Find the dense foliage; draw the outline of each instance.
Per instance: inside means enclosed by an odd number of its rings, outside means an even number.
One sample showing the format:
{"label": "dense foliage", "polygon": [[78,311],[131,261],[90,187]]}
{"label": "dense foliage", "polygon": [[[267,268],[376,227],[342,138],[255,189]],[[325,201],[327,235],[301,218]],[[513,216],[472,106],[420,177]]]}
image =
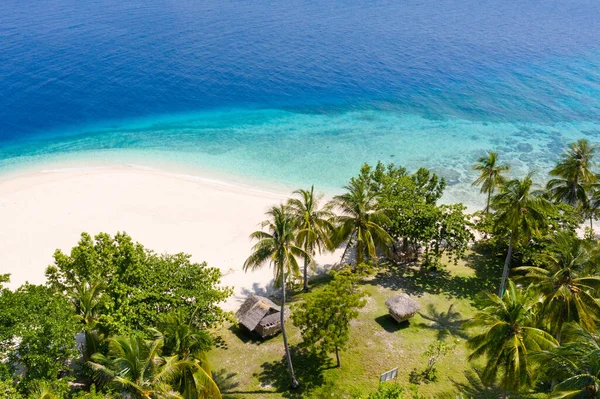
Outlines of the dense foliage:
{"label": "dense foliage", "polygon": [[[3,287],[0,293],[0,355],[7,360],[0,371],[1,390],[38,398],[53,399],[73,398],[92,399],[110,397],[147,398],[163,397],[184,398],[220,398],[219,390],[214,382],[205,354],[213,345],[213,339],[207,331],[224,320],[228,316],[218,305],[230,295],[231,289],[219,287],[221,274],[218,269],[191,262],[188,254],[156,255],[123,233],[114,236],[99,234],[94,239],[84,233],[78,245],[67,255],[58,250],[55,254],[55,264],[47,268],[47,285],[26,284],[13,291]],[[74,380],[79,390],[69,387]],[[3,275],[1,281],[8,282],[8,276]]]}

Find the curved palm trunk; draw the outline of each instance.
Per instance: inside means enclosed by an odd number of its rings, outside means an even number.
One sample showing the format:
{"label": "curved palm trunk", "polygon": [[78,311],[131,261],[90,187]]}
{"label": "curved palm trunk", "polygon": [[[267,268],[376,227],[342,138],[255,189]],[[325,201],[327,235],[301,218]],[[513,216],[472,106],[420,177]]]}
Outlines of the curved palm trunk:
{"label": "curved palm trunk", "polygon": [[509,274],[509,267],[513,249],[514,234],[511,234],[508,251],[507,254],[504,265],[503,273],[501,283],[498,296],[501,298],[504,292]]}
{"label": "curved palm trunk", "polygon": [[287,336],[284,323],[285,319],[284,317],[286,294],[286,276],[284,270],[282,278],[283,282],[282,287],[282,302],[280,316],[280,321],[281,325],[285,351],[291,382],[291,388],[297,388],[299,384],[295,376],[291,356],[288,345]]}
{"label": "curved palm trunk", "polygon": [[491,199],[492,189],[488,190],[488,193],[486,207],[484,211],[485,214],[486,212],[486,215],[489,211]]}

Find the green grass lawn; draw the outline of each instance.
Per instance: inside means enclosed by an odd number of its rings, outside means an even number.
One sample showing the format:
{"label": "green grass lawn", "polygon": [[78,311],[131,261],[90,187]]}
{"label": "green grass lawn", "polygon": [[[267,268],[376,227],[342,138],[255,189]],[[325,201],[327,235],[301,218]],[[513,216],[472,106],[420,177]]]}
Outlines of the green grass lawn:
{"label": "green grass lawn", "polygon": [[[399,367],[398,383],[409,387],[409,374],[415,369],[422,371],[427,360],[423,353],[428,345],[441,338],[454,344],[454,350],[438,362],[438,381],[431,383],[420,383],[418,392],[426,397],[441,398],[471,397],[476,398],[497,398],[499,393],[483,388],[471,364],[467,361],[468,351],[466,344],[467,332],[461,330],[461,323],[474,315],[473,298],[481,289],[494,289],[497,280],[485,276],[499,276],[497,260],[489,261],[487,257],[469,252],[467,259],[456,264],[448,263],[442,272],[424,272],[417,266],[382,266],[375,275],[364,279],[360,285],[368,295],[367,304],[352,323],[350,342],[347,349],[341,352],[341,368],[336,368],[333,356],[323,358],[305,353],[297,347],[301,342],[299,330],[293,326],[289,318],[286,323],[294,364],[301,387],[290,392],[281,334],[264,342],[233,325],[226,326],[217,332],[222,338],[222,347],[213,350],[209,355],[225,398],[352,398],[355,393],[366,393],[377,389],[380,373]],[[406,292],[419,302],[422,311],[409,321],[398,325],[388,314],[384,301],[399,292]],[[292,302],[302,300],[302,292],[292,296]],[[450,306],[456,314],[452,317],[446,317]],[[322,280],[315,283],[312,289],[317,289]]]}

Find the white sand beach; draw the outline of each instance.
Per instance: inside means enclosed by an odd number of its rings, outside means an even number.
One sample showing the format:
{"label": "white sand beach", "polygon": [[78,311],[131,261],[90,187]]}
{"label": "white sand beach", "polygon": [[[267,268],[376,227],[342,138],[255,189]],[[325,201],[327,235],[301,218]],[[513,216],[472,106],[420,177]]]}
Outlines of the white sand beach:
{"label": "white sand beach", "polygon": [[[206,261],[210,266],[219,267],[223,273],[222,284],[234,287],[235,293],[222,307],[234,311],[249,292],[263,293],[272,281],[272,271],[267,267],[257,271],[245,273],[241,268],[253,244],[247,236],[258,228],[267,208],[286,199],[289,194],[274,192],[215,181],[139,168],[119,166],[111,167],[59,169],[0,179],[0,243],[0,273],[11,273],[10,287],[15,288],[25,282],[42,283],[46,266],[52,263],[52,255],[57,247],[68,252],[77,242],[82,231],[95,235],[99,232],[115,233],[125,231],[138,241],[157,252],[185,252],[191,254],[194,261]],[[321,266],[339,261],[339,253],[320,257],[316,260]]]}

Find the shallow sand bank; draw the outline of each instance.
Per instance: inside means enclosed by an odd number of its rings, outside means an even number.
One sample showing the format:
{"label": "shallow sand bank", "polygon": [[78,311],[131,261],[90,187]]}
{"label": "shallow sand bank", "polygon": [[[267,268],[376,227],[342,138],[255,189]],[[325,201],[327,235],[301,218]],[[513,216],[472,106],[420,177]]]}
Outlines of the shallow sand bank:
{"label": "shallow sand bank", "polygon": [[[59,169],[6,178],[0,182],[0,273],[11,273],[11,288],[17,287],[26,281],[33,283],[43,283],[45,268],[51,263],[54,250],[58,248],[68,252],[77,242],[81,232],[86,231],[93,235],[99,232],[115,233],[125,231],[138,241],[157,252],[185,252],[191,254],[194,261],[206,261],[210,266],[219,267],[223,273],[223,284],[235,287],[235,294],[222,306],[229,310],[234,310],[249,292],[263,293],[272,281],[272,271],[266,267],[258,271],[245,273],[241,268],[253,244],[248,237],[264,218],[264,212],[269,206],[285,200],[289,194],[269,191],[200,178],[132,167],[100,167]],[[319,257],[317,261],[322,265],[339,261],[338,254]]]}

